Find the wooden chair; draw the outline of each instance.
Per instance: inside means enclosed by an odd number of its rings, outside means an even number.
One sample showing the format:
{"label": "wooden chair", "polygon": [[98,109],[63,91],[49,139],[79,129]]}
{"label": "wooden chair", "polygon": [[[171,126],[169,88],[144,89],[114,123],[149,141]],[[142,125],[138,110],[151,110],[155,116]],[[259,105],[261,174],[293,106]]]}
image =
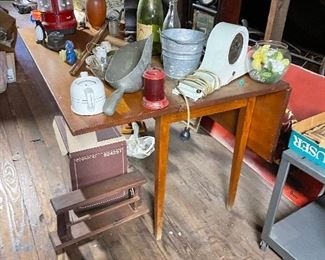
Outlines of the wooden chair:
{"label": "wooden chair", "polygon": [[[69,246],[82,244],[96,238],[105,231],[150,212],[145,205],[141,203],[141,190],[142,186],[146,181],[138,171],[134,172],[117,176],[81,189],[76,190],[55,198],[51,199],[52,206],[57,216],[57,232],[50,233],[50,239],[57,254],[62,252]],[[114,203],[105,207],[100,207],[87,211],[79,212],[82,205],[94,203],[103,200],[108,199],[113,195],[124,190],[129,190],[129,196],[122,200]],[[74,213],[78,217],[73,221],[71,216]]]}

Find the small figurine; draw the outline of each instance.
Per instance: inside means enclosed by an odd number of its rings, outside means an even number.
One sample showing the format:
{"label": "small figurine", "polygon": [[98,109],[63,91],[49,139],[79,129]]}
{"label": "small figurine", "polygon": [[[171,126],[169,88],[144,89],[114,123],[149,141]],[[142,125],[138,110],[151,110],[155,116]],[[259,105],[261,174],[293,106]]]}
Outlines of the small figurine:
{"label": "small figurine", "polygon": [[67,40],[65,44],[66,54],[66,62],[71,65],[72,65],[76,62],[77,58],[77,56],[74,49],[74,45],[72,41],[68,40]]}
{"label": "small figurine", "polygon": [[35,31],[36,35],[36,43],[40,44],[44,44],[46,36],[45,30],[44,26],[43,26],[41,21],[37,20],[36,21]]}

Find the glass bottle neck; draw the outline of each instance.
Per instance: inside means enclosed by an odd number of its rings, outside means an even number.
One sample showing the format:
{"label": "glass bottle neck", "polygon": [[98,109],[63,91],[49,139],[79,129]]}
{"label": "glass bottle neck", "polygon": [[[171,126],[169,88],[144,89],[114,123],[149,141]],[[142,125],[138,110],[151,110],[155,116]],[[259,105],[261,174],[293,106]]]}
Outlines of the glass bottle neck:
{"label": "glass bottle neck", "polygon": [[177,0],[170,0],[169,3],[169,8],[172,8],[176,6],[177,8]]}
{"label": "glass bottle neck", "polygon": [[163,30],[167,29],[176,28],[180,28],[181,26],[180,21],[178,16],[177,7],[177,0],[169,0],[169,8],[166,16],[164,20],[163,26]]}
{"label": "glass bottle neck", "polygon": [[172,14],[177,13],[177,0],[170,0],[169,3],[169,8],[168,12]]}

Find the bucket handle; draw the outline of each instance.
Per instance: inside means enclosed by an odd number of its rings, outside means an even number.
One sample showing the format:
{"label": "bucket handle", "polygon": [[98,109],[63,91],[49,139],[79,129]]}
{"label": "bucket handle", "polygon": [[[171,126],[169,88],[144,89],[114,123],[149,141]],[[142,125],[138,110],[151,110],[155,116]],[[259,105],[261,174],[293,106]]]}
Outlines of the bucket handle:
{"label": "bucket handle", "polygon": [[206,39],[204,37],[202,40],[194,42],[184,42],[173,39],[163,34],[163,31],[160,31],[160,33],[161,37],[174,42],[178,44],[185,45],[191,45],[200,43]]}

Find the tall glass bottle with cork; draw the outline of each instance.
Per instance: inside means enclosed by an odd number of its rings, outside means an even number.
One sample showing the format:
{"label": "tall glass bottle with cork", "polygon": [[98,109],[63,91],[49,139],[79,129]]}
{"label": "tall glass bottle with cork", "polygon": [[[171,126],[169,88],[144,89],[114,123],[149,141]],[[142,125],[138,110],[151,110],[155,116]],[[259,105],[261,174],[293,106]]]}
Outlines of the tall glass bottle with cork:
{"label": "tall glass bottle with cork", "polygon": [[163,20],[163,8],[161,0],[140,0],[138,5],[137,14],[137,41],[142,40],[146,38],[152,34],[153,36],[153,46],[152,55],[159,55],[161,51],[160,34],[160,30],[162,30]]}
{"label": "tall glass bottle with cork", "polygon": [[178,15],[177,6],[177,0],[169,0],[169,8],[163,23],[163,30],[167,29],[176,28],[180,28],[181,26],[180,20]]}

